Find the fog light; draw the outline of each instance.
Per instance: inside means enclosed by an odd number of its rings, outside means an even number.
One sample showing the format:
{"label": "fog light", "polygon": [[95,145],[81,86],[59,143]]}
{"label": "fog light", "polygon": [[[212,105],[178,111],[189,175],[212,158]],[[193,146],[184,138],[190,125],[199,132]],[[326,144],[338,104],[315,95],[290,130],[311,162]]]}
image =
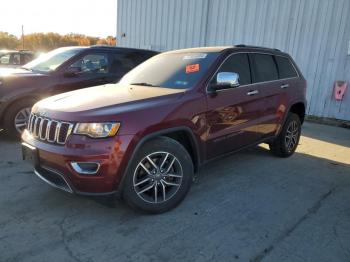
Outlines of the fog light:
{"label": "fog light", "polygon": [[80,174],[93,175],[97,173],[100,167],[100,164],[96,162],[71,162],[71,165],[74,170],[78,173]]}

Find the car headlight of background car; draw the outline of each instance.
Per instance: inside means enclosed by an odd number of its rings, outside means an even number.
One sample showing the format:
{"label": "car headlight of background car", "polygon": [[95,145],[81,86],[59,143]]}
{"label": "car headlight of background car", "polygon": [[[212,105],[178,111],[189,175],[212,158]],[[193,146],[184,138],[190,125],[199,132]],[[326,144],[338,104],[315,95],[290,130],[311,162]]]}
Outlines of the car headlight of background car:
{"label": "car headlight of background car", "polygon": [[119,130],[120,124],[119,122],[107,122],[103,123],[77,123],[77,124],[74,129],[73,133],[76,134],[82,135],[86,135],[93,138],[98,138],[111,137],[117,134],[118,130]]}

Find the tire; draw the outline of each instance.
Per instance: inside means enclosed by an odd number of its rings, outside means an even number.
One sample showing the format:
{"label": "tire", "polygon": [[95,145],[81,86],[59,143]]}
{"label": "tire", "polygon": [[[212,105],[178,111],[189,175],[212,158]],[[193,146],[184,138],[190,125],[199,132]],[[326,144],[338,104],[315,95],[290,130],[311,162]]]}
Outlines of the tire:
{"label": "tire", "polygon": [[[23,99],[25,100],[20,100],[9,106],[6,111],[4,117],[4,124],[5,130],[8,135],[13,138],[19,138],[25,127],[26,119],[22,124],[22,130],[20,130],[16,127],[15,122],[16,117],[20,114],[19,119],[19,120],[23,121],[25,117],[29,117],[31,107],[33,106],[36,101],[33,99]],[[22,112],[24,113],[19,113]]]}
{"label": "tire", "polygon": [[281,157],[288,157],[292,155],[295,151],[298,145],[300,137],[301,131],[301,123],[300,119],[298,115],[293,113],[289,113],[280,133],[276,139],[269,145],[271,152],[275,155]]}
{"label": "tire", "polygon": [[[161,137],[145,142],[138,151],[133,159],[131,164],[126,174],[122,190],[122,196],[128,205],[135,209],[148,213],[162,213],[174,208],[184,199],[190,188],[193,178],[194,169],[191,157],[185,148],[177,141],[167,137]],[[151,159],[155,165],[148,160]]]}

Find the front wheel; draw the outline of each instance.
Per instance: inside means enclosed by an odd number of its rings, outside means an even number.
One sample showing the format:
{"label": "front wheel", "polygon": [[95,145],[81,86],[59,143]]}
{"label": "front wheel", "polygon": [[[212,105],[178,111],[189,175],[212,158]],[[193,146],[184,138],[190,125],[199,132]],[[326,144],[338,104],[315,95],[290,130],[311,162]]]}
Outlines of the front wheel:
{"label": "front wheel", "polygon": [[132,207],[150,213],[160,213],[165,212],[173,208],[183,200],[190,188],[193,177],[193,165],[191,157],[185,148],[177,141],[167,137],[159,137],[144,144],[136,154],[126,175],[123,190],[123,199]]}
{"label": "front wheel", "polygon": [[301,133],[301,124],[299,116],[293,113],[289,113],[282,129],[279,135],[270,145],[270,149],[272,152],[274,154],[281,157],[288,157],[292,155],[295,151],[298,145]]}
{"label": "front wheel", "polygon": [[32,99],[24,99],[26,100],[21,100],[16,102],[9,107],[6,111],[4,118],[4,123],[5,129],[10,136],[15,138],[19,137],[26,127],[28,122],[29,116],[31,112],[31,108],[36,101]]}

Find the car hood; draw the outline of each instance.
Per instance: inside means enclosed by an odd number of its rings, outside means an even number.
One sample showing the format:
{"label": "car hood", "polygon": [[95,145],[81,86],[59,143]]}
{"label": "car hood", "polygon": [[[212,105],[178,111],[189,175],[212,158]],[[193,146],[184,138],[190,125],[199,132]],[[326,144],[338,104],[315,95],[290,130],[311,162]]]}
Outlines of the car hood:
{"label": "car hood", "polygon": [[13,77],[21,77],[36,76],[40,76],[45,75],[40,73],[28,70],[27,70],[20,68],[0,68],[0,78]]}
{"label": "car hood", "polygon": [[[107,84],[61,94],[39,101],[33,108],[33,113],[43,114],[49,117],[58,117],[64,113],[64,116],[69,115],[72,121],[77,115],[78,112],[81,117],[88,116],[98,116],[115,114],[126,111],[135,110],[141,107],[143,108],[147,106],[154,105],[160,102],[164,102],[175,98],[171,95],[182,95],[186,90],[157,87],[149,87],[133,85],[111,84]],[[63,121],[66,117],[60,117]]]}

